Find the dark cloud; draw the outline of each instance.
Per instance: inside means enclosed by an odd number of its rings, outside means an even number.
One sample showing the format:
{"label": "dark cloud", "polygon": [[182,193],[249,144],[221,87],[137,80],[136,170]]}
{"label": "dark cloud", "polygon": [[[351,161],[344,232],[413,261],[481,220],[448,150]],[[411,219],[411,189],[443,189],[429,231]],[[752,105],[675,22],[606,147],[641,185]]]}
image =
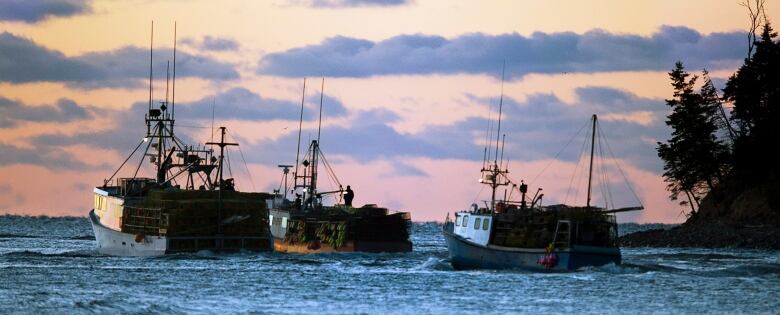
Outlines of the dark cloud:
{"label": "dark cloud", "polygon": [[[661,169],[660,161],[656,158],[655,145],[646,139],[662,139],[668,136],[668,131],[663,121],[666,110],[663,100],[642,98],[624,91],[609,88],[589,87],[576,90],[577,102],[573,104],[566,103],[551,94],[535,94],[522,103],[505,96],[504,103],[501,133],[507,135],[505,157],[517,162],[556,158],[564,161],[573,162],[578,160],[587,137],[589,119],[593,113],[602,115],[600,127],[616,157],[627,161],[640,168],[658,173]],[[485,140],[488,123],[486,118],[470,117],[450,125],[429,127],[420,132],[412,134],[401,134],[388,125],[398,119],[396,113],[380,109],[353,113],[353,122],[347,126],[333,125],[323,128],[321,135],[321,148],[327,154],[347,155],[364,162],[379,159],[395,159],[409,157],[425,157],[437,159],[450,159],[483,160],[484,146],[477,143]],[[294,160],[297,132],[292,131],[275,141],[262,141],[247,149],[254,162],[266,164],[288,163]],[[609,114],[632,114],[639,112],[647,112],[653,120],[650,124],[604,118]],[[495,99],[467,96],[468,100],[476,106],[491,106],[497,111]],[[317,135],[316,129],[305,129],[302,138],[304,147]],[[494,155],[496,136],[494,132],[491,138],[490,154]],[[604,145],[605,155],[609,156],[608,149]]]}
{"label": "dark cloud", "polygon": [[[61,148],[52,146],[39,146],[33,149],[21,148],[4,144],[0,144],[0,166],[19,164],[26,164],[37,165],[52,169],[81,170],[95,168],[95,166],[89,166],[83,162],[77,157]],[[105,168],[109,166],[104,164],[96,168]]]}
{"label": "dark cloud", "polygon": [[[144,115],[148,109],[148,102],[136,102],[129,109],[121,110],[92,109],[95,115],[109,121],[114,128],[94,133],[86,133],[73,135],[59,134],[50,134],[33,137],[30,141],[36,149],[43,148],[49,150],[66,146],[81,144],[116,151],[121,155],[129,154],[145,135],[146,129]],[[216,95],[215,119],[219,120],[232,119],[230,120],[268,121],[277,119],[288,120],[297,122],[300,116],[300,103],[262,97],[248,90],[241,88],[235,88]],[[177,136],[187,145],[202,144],[202,141],[197,141],[190,135],[196,130],[189,127],[211,120],[213,95],[194,102],[176,104]],[[341,102],[334,98],[324,97],[324,116],[335,117],[346,115],[346,110]],[[306,102],[304,109],[304,119],[310,121],[316,119],[319,112],[319,99]],[[41,160],[16,160],[23,152],[7,158],[8,163],[15,161],[38,165]],[[265,148],[254,153],[258,156],[276,155],[278,150],[269,148],[267,153]],[[247,146],[249,142],[239,138],[242,147]],[[284,153],[294,152],[295,142],[288,144],[293,149]],[[255,156],[247,156],[247,160],[257,160]]]}
{"label": "dark cloud", "polygon": [[197,40],[193,38],[187,38],[180,41],[183,44],[199,49],[211,51],[233,51],[238,50],[240,46],[237,41],[229,38],[223,38],[208,36],[204,36],[202,40]]}
{"label": "dark cloud", "polygon": [[62,53],[45,48],[36,44],[28,39],[16,36],[5,31],[0,36],[0,81],[4,82],[19,83],[38,81],[79,81],[100,80],[106,77],[99,68],[84,61],[66,57]]}
{"label": "dark cloud", "polygon": [[393,161],[392,165],[393,169],[388,173],[383,176],[402,176],[423,177],[427,177],[430,175],[423,170],[410,164],[400,161]]}
{"label": "dark cloud", "polygon": [[[188,119],[212,119],[212,104],[214,103],[215,119],[234,119],[258,121],[267,121],[276,119],[291,120],[297,121],[300,117],[300,103],[289,101],[262,97],[244,88],[234,88],[227,91],[220,93],[215,96],[209,96],[191,103],[178,103],[176,109],[177,117]],[[340,100],[324,95],[323,106],[324,115],[332,117],[346,115],[346,110]],[[317,118],[319,113],[319,97],[315,100],[310,98],[304,108],[304,119],[309,120]]]}
{"label": "dark cloud", "polygon": [[409,4],[413,1],[410,0],[311,0],[306,3],[310,6],[317,8],[339,8],[362,7],[382,7],[401,6]]}
{"label": "dark cloud", "polygon": [[67,122],[82,119],[87,119],[93,117],[88,107],[77,105],[73,100],[65,99],[59,99],[55,105],[47,106],[30,106],[0,96],[0,128],[10,128],[15,126],[19,122],[25,121],[32,122]]}
{"label": "dark cloud", "polygon": [[[582,144],[586,141],[587,125],[592,113],[602,116],[600,127],[616,157],[628,160],[639,168],[659,172],[662,166],[656,156],[654,143],[648,143],[642,139],[662,139],[668,135],[668,131],[663,121],[666,110],[663,100],[641,98],[627,92],[609,88],[590,87],[576,89],[578,101],[574,104],[568,104],[550,94],[534,94],[522,103],[505,96],[501,129],[501,134],[507,134],[505,156],[515,161],[525,161],[552,158],[559,152],[558,159],[571,162],[580,158]],[[478,118],[470,118],[449,126],[438,126],[429,128],[418,136],[440,148],[432,153],[436,155],[442,154],[456,158],[482,160],[484,153],[484,147],[477,146],[473,141],[478,137],[484,141],[488,123],[486,119]],[[630,114],[637,112],[648,112],[654,120],[648,125],[622,120],[608,120],[604,117],[609,114]],[[471,98],[477,104],[490,105],[497,111],[497,105],[494,99]],[[494,155],[497,136],[493,131],[489,153]],[[572,139],[579,130],[579,137]]]}
{"label": "dark cloud", "polygon": [[233,51],[239,49],[239,43],[233,39],[223,38],[218,38],[209,36],[205,36],[202,42],[202,48],[209,50],[216,51]]}
{"label": "dark cloud", "polygon": [[[22,83],[43,81],[52,82],[65,82],[74,87],[121,87],[128,88],[142,85],[149,75],[149,50],[144,48],[126,47],[111,51],[87,53],[76,57],[66,57],[62,53],[42,47],[30,40],[5,32],[0,35],[0,82]],[[212,80],[229,80],[236,79],[240,76],[231,64],[220,62],[208,57],[194,55],[183,52],[177,52],[176,74],[178,78],[187,77],[197,77]],[[165,79],[167,61],[172,61],[172,49],[155,49],[154,78]]]}
{"label": "dark cloud", "polygon": [[664,26],[650,36],[615,34],[600,30],[594,30],[581,34],[569,32],[559,33],[535,33],[527,37],[515,33],[502,35],[468,34],[449,39],[439,36],[419,35],[401,35],[377,42],[340,36],[329,38],[319,44],[301,47],[266,55],[260,62],[257,73],[294,77],[318,75],[341,77],[363,77],[376,75],[473,73],[500,76],[502,61],[506,61],[506,76],[512,79],[530,73],[549,73],[649,70],[667,70],[678,60],[684,60],[689,67],[696,68],[706,67],[715,68],[741,60],[744,56],[744,34],[737,32],[703,35],[694,30],[684,27]]}
{"label": "dark cloud", "polygon": [[34,23],[52,17],[65,17],[92,12],[91,11],[90,1],[82,0],[3,0],[0,12],[0,20],[9,21],[19,21],[29,23]]}

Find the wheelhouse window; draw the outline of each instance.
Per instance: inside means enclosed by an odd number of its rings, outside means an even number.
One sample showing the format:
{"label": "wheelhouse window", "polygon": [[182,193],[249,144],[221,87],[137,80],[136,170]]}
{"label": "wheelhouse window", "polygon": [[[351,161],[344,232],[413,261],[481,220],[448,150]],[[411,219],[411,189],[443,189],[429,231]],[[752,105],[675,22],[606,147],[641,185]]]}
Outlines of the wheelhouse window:
{"label": "wheelhouse window", "polygon": [[488,230],[490,220],[489,219],[485,219],[484,221],[483,219],[482,229],[484,230]]}
{"label": "wheelhouse window", "polygon": [[476,218],[475,220],[474,229],[477,230],[480,228],[480,224],[481,218]]}
{"label": "wheelhouse window", "polygon": [[460,226],[460,225],[462,218],[461,216],[456,216],[455,226]]}
{"label": "wheelhouse window", "polygon": [[463,227],[467,227],[468,225],[468,216],[464,216],[463,219],[462,225]]}

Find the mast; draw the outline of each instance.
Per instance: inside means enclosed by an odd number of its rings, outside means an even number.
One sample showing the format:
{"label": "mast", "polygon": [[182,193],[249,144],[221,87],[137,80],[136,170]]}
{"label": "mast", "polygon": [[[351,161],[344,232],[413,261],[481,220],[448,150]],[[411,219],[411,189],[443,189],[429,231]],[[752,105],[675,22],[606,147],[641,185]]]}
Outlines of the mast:
{"label": "mast", "polygon": [[[322,79],[321,92],[321,96],[319,112],[319,118],[317,140],[312,140],[311,147],[311,154],[310,185],[310,192],[311,196],[316,196],[317,185],[318,169],[319,147],[320,137],[321,133],[322,113],[323,109],[324,89],[324,76]],[[311,202],[313,203],[315,199],[310,198]]]}
{"label": "mast", "polygon": [[[300,147],[302,128],[303,112],[304,108],[305,94],[306,83],[306,79],[304,76],[303,87],[300,116],[299,125],[299,129],[297,147],[296,158],[294,178],[294,184],[297,189],[298,186],[297,182],[298,178]],[[304,182],[305,184],[305,179]]]}
{"label": "mast", "polygon": [[491,201],[491,211],[495,211],[496,197],[496,190],[500,185],[498,176],[502,173],[498,164],[498,160],[500,137],[500,132],[502,112],[503,102],[503,90],[505,70],[505,60],[502,66],[502,75],[501,90],[499,106],[499,113],[497,122],[496,143],[493,168],[492,167],[491,186],[492,190]]}
{"label": "mast", "polygon": [[[177,23],[175,21],[174,23],[174,39],[173,62],[173,82],[172,91],[171,110],[172,108],[171,117],[173,119],[175,119],[175,92],[176,70],[176,53],[177,35],[176,31],[177,27]],[[171,128],[173,129],[173,121],[171,124]]]}
{"label": "mast", "polygon": [[593,113],[592,118],[592,137],[590,158],[589,173],[588,181],[587,200],[586,207],[590,209],[591,195],[592,174],[594,154],[595,142],[595,136],[597,119],[597,115]]}
{"label": "mast", "polygon": [[319,114],[318,134],[317,139],[318,144],[320,141],[321,128],[322,118],[323,103],[324,93],[324,82],[325,80],[323,76],[322,80],[321,91],[321,96]]}
{"label": "mast", "polygon": [[220,150],[219,163],[217,170],[217,179],[219,183],[219,187],[222,191],[223,183],[223,173],[224,151],[226,146],[238,146],[238,143],[226,143],[225,141],[226,127],[219,127],[221,134],[220,142],[207,142],[206,145],[214,145],[219,146]]}
{"label": "mast", "polygon": [[148,109],[151,110],[152,106],[152,92],[153,70],[153,33],[154,35],[153,28],[153,19],[151,23],[150,50],[150,55],[149,76],[149,96]]}

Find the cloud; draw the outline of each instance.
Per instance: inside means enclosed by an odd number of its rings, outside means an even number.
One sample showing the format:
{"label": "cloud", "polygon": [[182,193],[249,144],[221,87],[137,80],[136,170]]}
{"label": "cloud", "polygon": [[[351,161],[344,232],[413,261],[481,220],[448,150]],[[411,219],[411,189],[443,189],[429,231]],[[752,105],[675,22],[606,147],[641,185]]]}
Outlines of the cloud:
{"label": "cloud", "polygon": [[[216,97],[215,118],[220,119],[242,120],[255,122],[275,120],[276,119],[297,121],[300,116],[300,103],[263,97],[243,88],[235,88],[194,102],[176,104],[176,113],[177,121],[188,120],[210,120],[212,116],[212,102]],[[105,109],[92,109],[95,115],[110,122],[115,128],[98,132],[69,135],[57,133],[35,136],[28,140],[35,148],[51,150],[71,145],[84,145],[117,151],[122,157],[138,144],[145,135],[146,129],[144,115],[148,109],[148,102],[136,102],[128,109],[119,110]],[[325,97],[324,104],[328,117],[337,117],[346,115],[347,111],[341,102],[335,98]],[[305,103],[303,119],[310,120],[316,119],[319,112],[319,99]],[[47,166],[44,161],[38,159],[24,160],[14,160],[22,157],[28,151],[20,151],[6,159],[5,163],[18,162]],[[179,128],[176,133],[184,144],[197,144],[189,134],[189,130]],[[276,148],[269,148],[269,152],[262,151],[256,155],[270,156],[283,156]],[[285,144],[292,149],[283,153],[293,152],[297,139]],[[249,141],[241,141],[242,146],[248,146]]]}
{"label": "cloud", "polygon": [[427,177],[430,175],[423,170],[411,164],[400,161],[394,161],[392,164],[392,170],[388,173],[382,176],[400,176],[423,177]]}
{"label": "cloud", "polygon": [[26,105],[18,101],[14,101],[0,96],[0,128],[10,128],[16,126],[18,122],[24,121],[31,122],[66,122],[94,117],[88,108],[77,104],[73,101],[68,99],[59,99],[55,105],[39,106],[32,106]]}
{"label": "cloud", "polygon": [[[96,87],[117,87],[128,88],[141,86],[149,74],[149,49],[129,46],[110,51],[92,52],[73,57],[66,57],[62,53],[40,46],[28,39],[5,32],[0,35],[0,82],[20,83],[33,82],[64,82],[73,87],[91,88]],[[196,77],[212,80],[230,80],[239,78],[239,74],[231,64],[221,62],[211,58],[177,51],[176,75],[180,78],[187,77]],[[167,48],[154,50],[155,61],[154,66],[156,78],[165,78],[167,61],[172,59],[172,50]]]}
{"label": "cloud", "polygon": [[545,33],[537,32],[527,37],[516,33],[496,35],[478,33],[463,35],[449,39],[440,36],[422,35],[401,35],[377,42],[341,36],[331,37],[318,44],[301,47],[266,55],[260,61],[257,73],[292,77],[325,75],[333,77],[363,77],[379,75],[422,74],[451,74],[464,73],[500,76],[502,61],[506,61],[506,77],[515,78],[531,73],[588,72],[611,71],[665,70],[681,59],[691,68],[709,67],[714,68],[740,61],[744,56],[744,34],[738,32],[703,34],[686,27],[663,26],[651,36],[616,34],[597,29],[580,34],[570,32],[558,33]]}
{"label": "cloud", "polygon": [[[297,121],[300,117],[300,103],[292,101],[265,98],[246,89],[239,87],[220,93],[215,96],[209,96],[197,101],[189,103],[177,103],[176,112],[178,117],[185,117],[189,119],[212,119],[212,102],[215,103],[215,118],[260,121],[267,121],[276,119],[291,120]],[[328,96],[324,96],[323,107],[329,117],[346,115],[346,109],[340,101]],[[304,120],[316,119],[319,112],[319,97],[316,101],[309,99],[304,109]]]}
{"label": "cloud", "polygon": [[311,0],[305,3],[311,7],[320,8],[339,8],[362,7],[387,7],[408,5],[413,1],[409,0]]}
{"label": "cloud", "polygon": [[9,21],[18,21],[28,23],[35,23],[46,19],[50,17],[65,17],[92,12],[89,1],[81,0],[36,0],[32,1],[26,0],[4,0],[2,3],[2,10],[0,10],[0,20]]}
{"label": "cloud", "polygon": [[[81,161],[74,155],[58,147],[48,146],[39,146],[33,149],[20,148],[13,146],[4,144],[0,144],[0,166],[20,164],[24,164],[39,165],[50,169],[71,170],[81,170],[95,168]],[[106,164],[100,167],[107,167]]]}
{"label": "cloud", "polygon": [[[567,103],[550,94],[533,94],[521,103],[505,95],[501,133],[507,135],[504,158],[520,162],[555,158],[562,161],[575,162],[580,158],[583,146],[590,139],[586,137],[591,115],[595,113],[601,116],[600,127],[604,137],[609,141],[609,149],[604,145],[604,154],[608,156],[611,149],[617,158],[626,160],[642,169],[659,173],[661,169],[661,162],[656,156],[655,145],[641,139],[662,139],[668,136],[668,131],[663,121],[667,109],[662,100],[643,98],[621,90],[602,87],[588,87],[576,89],[576,102]],[[447,125],[430,126],[417,133],[403,134],[389,126],[399,119],[396,113],[383,109],[355,112],[350,115],[352,123],[323,127],[321,147],[326,154],[346,155],[362,162],[384,159],[399,160],[412,157],[480,161],[484,156],[486,134],[488,119],[480,117],[472,117]],[[253,162],[267,164],[289,162],[297,140],[297,132],[291,132],[275,140],[264,140],[248,148]],[[497,112],[494,100],[466,95],[467,99],[476,106],[490,106]],[[495,130],[490,138],[489,155],[494,155],[496,137]],[[303,130],[303,136],[316,134],[316,130]],[[610,115],[616,115],[622,119],[604,119]],[[642,119],[630,119],[639,113]]]}
{"label": "cloud", "polygon": [[39,81],[80,81],[99,80],[105,77],[98,68],[81,60],[66,57],[61,53],[38,45],[28,39],[16,36],[5,31],[0,36],[0,81],[4,82],[19,83]]}
{"label": "cloud", "polygon": [[240,45],[236,40],[228,38],[223,38],[208,36],[204,36],[202,40],[198,41],[198,40],[192,38],[188,38],[181,40],[181,43],[189,46],[204,50],[213,51],[234,51],[239,49]]}

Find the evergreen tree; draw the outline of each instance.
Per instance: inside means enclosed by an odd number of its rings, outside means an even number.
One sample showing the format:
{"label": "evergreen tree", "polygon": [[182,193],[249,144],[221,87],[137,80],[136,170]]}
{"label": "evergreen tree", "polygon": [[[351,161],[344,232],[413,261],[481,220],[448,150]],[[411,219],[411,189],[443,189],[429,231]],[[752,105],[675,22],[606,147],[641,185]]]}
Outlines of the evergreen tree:
{"label": "evergreen tree", "polygon": [[777,173],[777,152],[780,147],[780,93],[780,42],[773,41],[777,35],[773,30],[769,22],[764,24],[760,38],[755,44],[755,52],[728,81],[724,90],[724,99],[734,105],[732,119],[739,128],[734,150],[735,162],[734,166],[743,178],[761,179],[770,174]]}
{"label": "evergreen tree", "polygon": [[710,84],[705,84],[698,93],[694,88],[698,77],[690,75],[684,68],[682,62],[677,62],[675,68],[669,74],[674,90],[673,98],[666,100],[666,104],[671,107],[672,111],[667,117],[666,124],[672,128],[672,136],[667,143],[658,143],[658,154],[664,161],[664,177],[673,200],[676,200],[681,193],[685,193],[694,212],[694,205],[698,205],[698,200],[702,197],[718,183],[722,177],[723,166],[728,153],[728,149],[717,136],[718,128],[717,123],[719,115],[718,102],[714,98],[714,90]]}

